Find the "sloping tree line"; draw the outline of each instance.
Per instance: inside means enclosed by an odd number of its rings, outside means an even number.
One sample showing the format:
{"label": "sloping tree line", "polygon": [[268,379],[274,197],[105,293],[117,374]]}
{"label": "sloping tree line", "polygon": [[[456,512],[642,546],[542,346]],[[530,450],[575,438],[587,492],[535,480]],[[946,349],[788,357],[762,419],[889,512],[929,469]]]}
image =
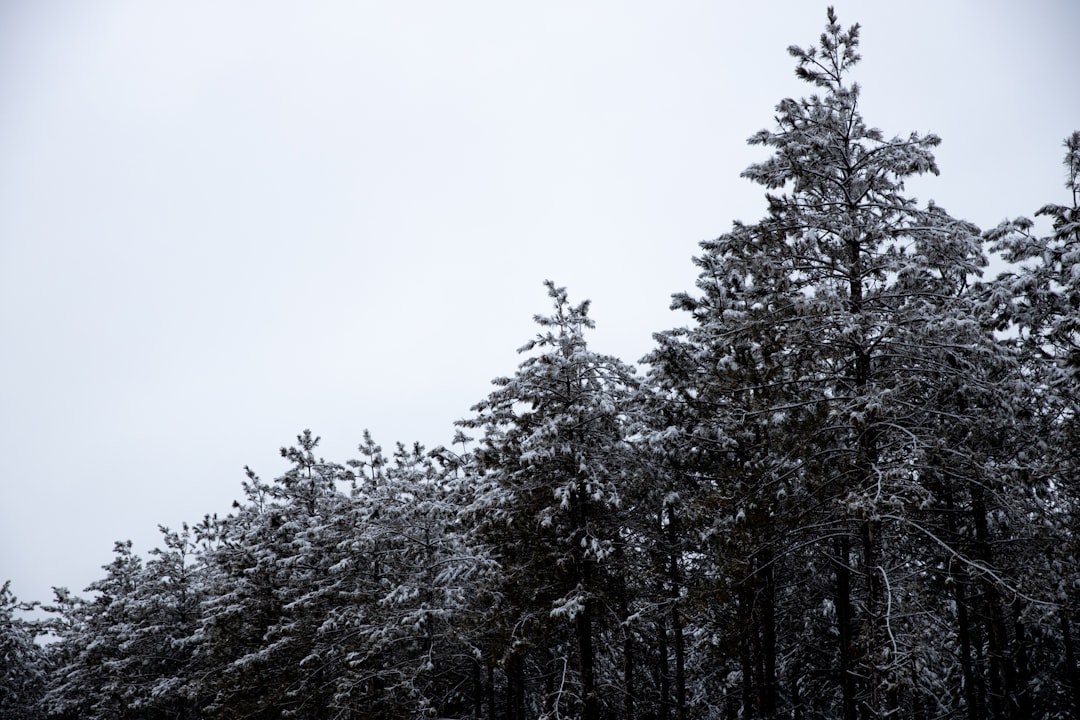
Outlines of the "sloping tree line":
{"label": "sloping tree line", "polygon": [[[788,50],[815,94],[778,104],[774,127],[749,139],[772,153],[743,174],[767,189],[768,214],[702,244],[696,290],[675,295],[674,307],[690,316],[687,326],[658,334],[644,373],[588,347],[588,302],[572,305],[564,288],[546,283],[552,305],[513,376],[498,378],[447,447],[398,446],[388,455],[365,433],[356,459],[337,464],[317,457],[318,438],[306,431],[281,452],[292,467],[268,483],[250,471],[231,514],[162,533],[162,547],[141,558],[122,542],[85,599],[59,588],[43,622],[27,620],[6,584],[0,592],[0,718],[583,718],[1007,719],[1080,717],[1077,623],[1080,612],[1080,425],[1080,132],[1066,140],[1067,203],[1039,209],[1053,227],[1044,235],[1024,217],[985,231],[904,195],[904,179],[937,171],[934,135],[888,136],[864,122],[850,71],[858,62],[858,25],[844,31],[831,8],[817,46]],[[986,252],[1000,252],[1011,269],[985,281]]]}

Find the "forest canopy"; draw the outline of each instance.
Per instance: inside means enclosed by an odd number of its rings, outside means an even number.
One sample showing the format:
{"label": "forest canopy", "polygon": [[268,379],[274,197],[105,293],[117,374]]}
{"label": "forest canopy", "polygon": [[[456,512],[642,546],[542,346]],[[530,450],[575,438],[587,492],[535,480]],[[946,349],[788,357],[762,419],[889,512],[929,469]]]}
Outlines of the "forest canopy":
{"label": "forest canopy", "polygon": [[[326,460],[308,429],[280,451],[290,470],[267,481],[250,469],[231,513],[161,530],[161,545],[142,557],[124,540],[84,597],[61,587],[45,604],[20,602],[6,583],[0,590],[0,718],[561,718],[1026,718],[1080,718],[1080,677],[1074,636],[1080,605],[1080,424],[1080,131],[1064,140],[1066,193],[1026,216],[986,230],[905,194],[905,180],[937,171],[935,134],[891,134],[863,120],[853,71],[859,63],[859,25],[843,27],[832,8],[816,44],[788,48],[808,95],[780,100],[770,126],[749,139],[765,156],[742,173],[766,193],[767,213],[700,244],[695,286],[673,297],[685,325],[659,332],[640,368],[591,348],[589,303],[546,281],[549,304],[510,375],[496,379],[444,447],[397,444],[387,452],[365,431],[354,459]],[[1007,269],[987,278],[987,254],[999,253]]]}

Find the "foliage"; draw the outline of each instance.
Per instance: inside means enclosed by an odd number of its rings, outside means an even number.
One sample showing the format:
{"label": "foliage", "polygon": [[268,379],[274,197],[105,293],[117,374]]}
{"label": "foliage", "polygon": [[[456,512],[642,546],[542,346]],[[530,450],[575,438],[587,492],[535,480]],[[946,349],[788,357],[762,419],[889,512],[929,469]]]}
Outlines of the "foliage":
{"label": "foliage", "polygon": [[35,603],[20,603],[10,590],[10,581],[6,581],[0,588],[0,720],[34,720],[42,716],[41,709],[47,669],[43,650],[34,640],[43,631],[37,624],[21,616],[34,609]]}
{"label": "foliage", "polygon": [[[339,463],[318,457],[319,438],[306,430],[280,452],[288,469],[268,482],[249,469],[231,514],[170,530],[144,559],[123,541],[84,598],[58,588],[45,621],[30,621],[6,583],[0,593],[0,718],[510,718],[874,718],[1059,718],[1080,716],[1080,675],[1075,634],[1080,601],[1080,399],[1080,132],[1066,139],[1066,184],[1072,203],[1040,208],[1053,230],[1040,236],[1033,221],[1019,217],[987,232],[904,194],[907,178],[937,171],[934,135],[890,136],[866,123],[860,109],[858,25],[844,29],[832,8],[816,45],[788,49],[812,95],[779,102],[773,126],[749,138],[770,155],[742,174],[766,190],[768,213],[701,244],[695,289],[673,297],[689,324],[656,335],[646,374],[589,346],[589,303],[571,304],[566,289],[545,283],[551,306],[513,375],[498,378],[447,447],[396,444],[388,456],[365,430],[356,458]],[[987,249],[1011,263],[998,278],[981,280]]]}

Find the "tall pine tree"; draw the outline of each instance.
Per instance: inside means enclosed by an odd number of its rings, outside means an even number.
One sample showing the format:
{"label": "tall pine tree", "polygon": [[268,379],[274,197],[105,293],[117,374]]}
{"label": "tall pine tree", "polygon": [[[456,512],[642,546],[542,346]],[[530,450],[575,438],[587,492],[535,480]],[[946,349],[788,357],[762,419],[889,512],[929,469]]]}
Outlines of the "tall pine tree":
{"label": "tall pine tree", "polygon": [[939,684],[925,650],[916,585],[942,561],[975,562],[925,523],[928,510],[944,505],[942,493],[968,497],[996,459],[976,438],[980,419],[1009,413],[993,381],[1008,380],[1012,361],[981,322],[970,287],[985,263],[978,228],[953,218],[931,202],[923,207],[903,193],[905,178],[938,171],[932,152],[940,140],[934,135],[891,137],[866,124],[859,109],[861,90],[849,77],[858,60],[859,26],[844,30],[830,7],[825,31],[812,48],[790,47],[798,75],[817,90],[807,98],[783,100],[776,108],[776,128],[756,133],[749,142],[772,150],[772,156],[742,174],[767,189],[768,215],[754,225],[737,222],[729,233],[702,244],[696,293],[676,295],[674,307],[692,313],[692,327],[659,335],[652,378],[678,405],[684,433],[695,439],[690,459],[716,515],[709,536],[715,538],[717,590],[731,609],[720,628],[730,639],[731,670],[741,683],[744,716],[769,716],[781,710],[843,718],[878,717],[936,702],[929,686]]}

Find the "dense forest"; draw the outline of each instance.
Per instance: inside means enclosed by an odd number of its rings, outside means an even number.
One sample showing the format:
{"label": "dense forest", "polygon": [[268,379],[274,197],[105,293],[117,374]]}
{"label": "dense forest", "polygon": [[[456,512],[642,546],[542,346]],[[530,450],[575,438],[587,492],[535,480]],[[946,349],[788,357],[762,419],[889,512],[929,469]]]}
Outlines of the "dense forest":
{"label": "dense forest", "polygon": [[[858,25],[843,29],[832,10],[816,45],[788,49],[812,93],[777,105],[773,126],[749,139],[770,155],[742,173],[767,191],[767,215],[701,244],[696,288],[673,297],[685,326],[655,334],[655,347],[637,368],[589,347],[589,302],[572,303],[565,289],[547,282],[550,303],[513,374],[495,379],[445,448],[398,444],[386,452],[365,432],[354,460],[324,461],[309,430],[280,452],[292,469],[269,481],[250,471],[231,513],[161,532],[161,545],[142,558],[124,541],[83,597],[61,588],[34,616],[5,583],[0,591],[0,719],[391,718],[653,718],[935,719],[1080,718],[1080,539],[1080,131],[1065,140],[1066,201],[985,231],[905,195],[904,180],[936,169],[934,135],[891,136],[865,123],[851,71],[858,61]],[[989,253],[1000,256],[1007,271],[983,278]]]}

